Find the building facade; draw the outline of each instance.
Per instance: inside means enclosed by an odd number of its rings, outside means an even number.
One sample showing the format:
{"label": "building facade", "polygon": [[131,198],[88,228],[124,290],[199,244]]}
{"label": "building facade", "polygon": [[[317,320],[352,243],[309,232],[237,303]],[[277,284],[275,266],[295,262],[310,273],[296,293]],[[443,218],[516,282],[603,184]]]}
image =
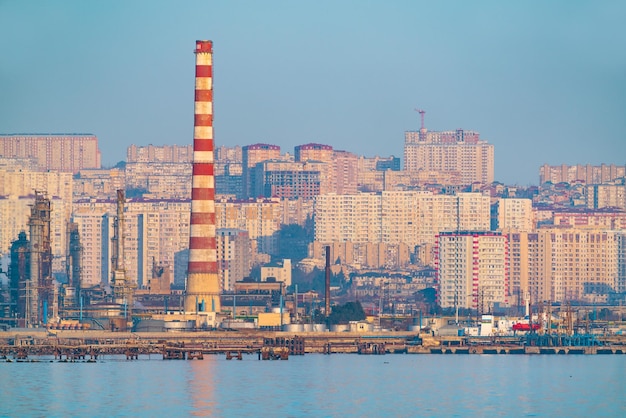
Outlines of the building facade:
{"label": "building facade", "polygon": [[505,306],[509,304],[509,258],[508,239],[497,232],[473,231],[455,231],[453,232],[442,232],[437,235],[435,251],[435,261],[437,292],[437,300],[442,308],[460,308],[473,309],[483,313],[490,312],[498,305]]}
{"label": "building facade", "polygon": [[494,146],[479,138],[479,133],[471,131],[458,130],[454,131],[430,132],[406,132],[404,151],[405,171],[416,172],[421,170],[430,171],[437,171],[447,173],[458,173],[460,177],[460,184],[471,184],[476,182],[484,184],[488,184],[494,182]]}
{"label": "building facade", "polygon": [[82,169],[96,169],[101,167],[101,155],[98,145],[97,136],[90,134],[5,134],[0,136],[0,156],[12,158],[31,158],[36,160],[38,167],[41,171],[59,171],[77,173]]}

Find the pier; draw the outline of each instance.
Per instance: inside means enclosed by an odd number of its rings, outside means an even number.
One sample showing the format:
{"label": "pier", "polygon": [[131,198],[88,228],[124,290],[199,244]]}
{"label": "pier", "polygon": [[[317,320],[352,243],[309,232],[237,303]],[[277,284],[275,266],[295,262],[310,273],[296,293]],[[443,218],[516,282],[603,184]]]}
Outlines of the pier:
{"label": "pier", "polygon": [[615,354],[626,354],[626,336],[616,335],[605,336],[585,335],[544,335],[532,334],[504,337],[438,337],[411,332],[357,333],[343,332],[326,332],[294,333],[265,331],[131,333],[84,330],[57,331],[53,336],[45,330],[32,330],[0,333],[0,359],[24,361],[42,356],[50,356],[59,361],[97,361],[104,356],[123,355],[128,360],[136,360],[144,354],[168,360],[202,360],[207,355],[222,355],[229,359],[242,359],[244,355],[256,354],[261,360],[280,359],[285,360],[294,355],[316,354],[354,354],[371,355],[394,354],[556,354]]}

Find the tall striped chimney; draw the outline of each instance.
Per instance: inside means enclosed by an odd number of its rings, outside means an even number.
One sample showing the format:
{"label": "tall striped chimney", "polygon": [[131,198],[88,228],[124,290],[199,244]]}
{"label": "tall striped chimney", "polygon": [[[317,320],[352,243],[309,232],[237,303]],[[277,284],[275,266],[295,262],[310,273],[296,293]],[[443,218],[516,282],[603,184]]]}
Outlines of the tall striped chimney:
{"label": "tall striped chimney", "polygon": [[220,312],[220,288],[217,264],[216,236],[214,161],[213,121],[212,72],[212,41],[196,41],[194,141],[193,149],[192,190],[188,271],[184,304],[185,311],[189,313],[204,312]]}

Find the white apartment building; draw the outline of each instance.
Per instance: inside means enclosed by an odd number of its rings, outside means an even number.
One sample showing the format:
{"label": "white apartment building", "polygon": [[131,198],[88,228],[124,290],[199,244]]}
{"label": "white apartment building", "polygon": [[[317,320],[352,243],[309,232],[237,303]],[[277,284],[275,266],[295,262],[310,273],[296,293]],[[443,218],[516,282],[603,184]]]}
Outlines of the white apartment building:
{"label": "white apartment building", "polygon": [[473,231],[456,231],[454,232],[443,232],[437,235],[435,255],[435,262],[437,286],[437,298],[442,308],[459,308],[476,309],[484,313],[491,310],[496,304],[507,305],[509,301],[508,239],[497,232]]}
{"label": "white apartment building", "polygon": [[530,232],[534,230],[536,224],[534,220],[534,215],[531,199],[515,198],[502,198],[498,200],[498,209],[497,213],[498,229],[502,231],[509,230],[523,232]]}

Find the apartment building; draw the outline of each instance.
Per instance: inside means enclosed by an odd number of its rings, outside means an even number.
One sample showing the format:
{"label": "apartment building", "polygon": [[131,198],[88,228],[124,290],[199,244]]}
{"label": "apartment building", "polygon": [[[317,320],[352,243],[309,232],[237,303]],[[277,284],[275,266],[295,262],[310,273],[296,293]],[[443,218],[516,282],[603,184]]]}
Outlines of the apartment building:
{"label": "apartment building", "polygon": [[240,146],[230,147],[221,146],[216,148],[215,153],[215,171],[216,193],[220,195],[228,195],[234,198],[243,195],[242,174],[243,170],[242,165],[242,149]]}
{"label": "apartment building", "polygon": [[324,162],[312,161],[299,162],[291,161],[269,160],[258,163],[251,171],[251,178],[255,179],[254,195],[258,197],[264,197],[266,198],[275,197],[283,199],[312,199],[321,193],[322,173],[327,173],[327,168],[328,164]]}
{"label": "apartment building", "polygon": [[565,164],[552,166],[552,165],[545,164],[540,167],[540,185],[549,182],[554,184],[564,182],[568,183],[583,182],[589,185],[608,183],[626,177],[626,166],[622,165],[608,164],[602,164],[598,166],[594,166],[590,164],[582,165],[569,165]]}
{"label": "apartment building", "polygon": [[514,298],[529,299],[534,303],[545,301],[557,302],[582,301],[589,303],[606,302],[609,295],[622,290],[624,285],[624,242],[624,231],[569,227],[539,228],[536,232],[514,232],[507,234],[510,243],[511,275],[511,287]]}
{"label": "apartment building", "polygon": [[112,168],[110,169],[85,169],[80,171],[79,175],[73,179],[74,184],[73,193],[74,199],[95,198],[115,198],[117,190],[125,189],[126,183],[125,170],[122,168]]}
{"label": "apartment building", "polygon": [[511,230],[519,232],[530,232],[534,230],[536,225],[531,199],[517,198],[500,198],[497,202],[497,229],[502,231]]}
{"label": "apartment building", "polygon": [[193,149],[192,145],[174,146],[141,146],[131,145],[127,150],[127,162],[125,168],[125,183],[127,189],[141,189],[146,191],[150,197],[165,199],[183,199],[191,196],[191,184]]}
{"label": "apartment building", "polygon": [[436,238],[435,255],[435,261],[437,292],[437,299],[442,308],[459,308],[476,309],[484,313],[490,311],[496,306],[506,306],[509,302],[509,252],[507,238],[498,232],[478,231],[456,231],[439,233]]}
{"label": "apartment building", "polygon": [[438,171],[444,173],[460,173],[460,183],[465,185],[476,183],[488,184],[494,182],[494,146],[480,139],[479,133],[472,131],[459,130],[453,131],[430,132],[426,131],[410,131],[405,133],[404,159],[406,171],[415,172],[422,170],[429,171]]}
{"label": "apartment building", "polygon": [[220,286],[223,291],[233,291],[235,282],[241,281],[249,275],[254,259],[251,241],[248,232],[244,230],[225,228],[227,229],[217,229],[216,233],[217,247],[217,255],[219,272]]}
{"label": "apartment building", "polygon": [[317,198],[315,208],[315,241],[323,243],[341,242],[364,243],[380,243],[393,244],[404,243],[414,252],[418,246],[430,249],[422,254],[422,262],[429,264],[430,260],[428,253],[434,244],[436,234],[442,231],[457,230],[475,230],[488,231],[490,227],[490,197],[479,193],[459,193],[453,196],[447,195],[436,195],[431,192],[417,191],[387,191],[380,193],[360,193],[353,195],[324,195]]}
{"label": "apartment building", "polygon": [[1,134],[0,139],[0,157],[34,159],[37,163],[38,169],[42,171],[57,171],[77,173],[82,169],[89,168],[96,169],[101,167],[101,155],[98,145],[98,140],[96,136],[91,134]]}
{"label": "apartment building", "polygon": [[626,184],[623,182],[617,182],[614,184],[599,184],[589,185],[585,187],[586,204],[588,209],[618,208],[626,210]]}
{"label": "apartment building", "polygon": [[258,143],[257,144],[247,145],[242,148],[242,194],[239,198],[259,197],[254,195],[256,182],[254,169],[258,163],[269,160],[280,160],[280,146]]}
{"label": "apartment building", "polygon": [[221,199],[215,200],[216,224],[216,228],[240,229],[248,232],[250,239],[254,241],[254,245],[253,252],[257,253],[274,254],[278,253],[277,233],[280,229],[282,216],[282,208],[280,199],[275,198],[269,199],[252,199],[248,200],[228,199]]}

